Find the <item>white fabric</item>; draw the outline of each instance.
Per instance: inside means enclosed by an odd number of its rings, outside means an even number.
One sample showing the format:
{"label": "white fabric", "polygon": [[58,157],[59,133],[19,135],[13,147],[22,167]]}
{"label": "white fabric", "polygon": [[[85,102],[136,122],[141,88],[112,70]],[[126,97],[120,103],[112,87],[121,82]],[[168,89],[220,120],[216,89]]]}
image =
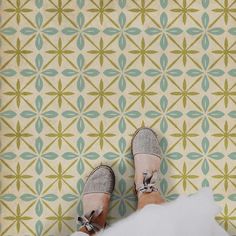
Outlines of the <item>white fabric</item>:
{"label": "white fabric", "polygon": [[209,187],[204,187],[196,193],[190,196],[184,195],[180,196],[174,201],[160,205],[155,205],[153,204],[145,206],[141,211],[137,211],[128,217],[119,221],[103,231],[97,234],[97,236],[133,236],[131,235],[140,236],[225,236],[229,235],[215,220],[215,215],[221,211],[221,208],[214,202],[213,193]]}

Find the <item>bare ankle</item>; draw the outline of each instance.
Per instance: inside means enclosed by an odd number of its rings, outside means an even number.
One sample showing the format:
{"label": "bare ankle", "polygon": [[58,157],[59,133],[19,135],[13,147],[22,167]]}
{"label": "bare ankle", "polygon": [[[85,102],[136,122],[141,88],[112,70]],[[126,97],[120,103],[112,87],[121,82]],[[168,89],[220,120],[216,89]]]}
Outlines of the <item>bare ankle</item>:
{"label": "bare ankle", "polygon": [[161,204],[165,202],[165,201],[161,196],[159,192],[143,193],[139,192],[138,197],[138,209],[140,209],[149,204]]}

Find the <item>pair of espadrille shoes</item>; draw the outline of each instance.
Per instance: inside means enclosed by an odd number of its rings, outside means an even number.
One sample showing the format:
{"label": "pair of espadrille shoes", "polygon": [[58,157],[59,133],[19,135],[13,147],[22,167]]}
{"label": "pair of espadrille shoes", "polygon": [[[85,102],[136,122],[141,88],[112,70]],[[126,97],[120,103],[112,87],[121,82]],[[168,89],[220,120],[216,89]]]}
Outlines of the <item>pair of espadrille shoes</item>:
{"label": "pair of espadrille shoes", "polygon": [[[99,231],[105,227],[106,217],[108,213],[110,199],[115,185],[115,175],[112,169],[106,165],[100,165],[91,172],[85,184],[83,194],[83,205],[85,214],[77,219],[81,224],[84,232],[88,232],[89,234],[93,234]],[[136,192],[138,196],[143,193],[158,191],[156,185],[158,173],[160,166],[161,151],[156,133],[152,129],[144,127],[137,130],[133,136],[131,143],[131,148],[134,159],[135,173],[135,177],[134,179]]]}

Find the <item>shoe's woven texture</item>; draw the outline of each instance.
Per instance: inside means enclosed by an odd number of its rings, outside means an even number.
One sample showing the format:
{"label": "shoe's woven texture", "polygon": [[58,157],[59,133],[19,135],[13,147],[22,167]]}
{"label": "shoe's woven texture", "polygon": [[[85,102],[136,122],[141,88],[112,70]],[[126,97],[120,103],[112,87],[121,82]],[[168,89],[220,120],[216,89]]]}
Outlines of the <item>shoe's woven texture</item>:
{"label": "shoe's woven texture", "polygon": [[94,193],[107,193],[111,194],[114,188],[115,182],[115,176],[113,171],[109,166],[101,165],[93,170],[89,176],[85,184],[83,194]]}
{"label": "shoe's woven texture", "polygon": [[132,140],[131,145],[132,143],[131,149],[132,147],[132,153],[134,157],[137,154],[149,154],[161,157],[161,151],[158,139],[156,134],[152,129],[148,128],[144,127],[146,128],[141,128],[136,131]]}

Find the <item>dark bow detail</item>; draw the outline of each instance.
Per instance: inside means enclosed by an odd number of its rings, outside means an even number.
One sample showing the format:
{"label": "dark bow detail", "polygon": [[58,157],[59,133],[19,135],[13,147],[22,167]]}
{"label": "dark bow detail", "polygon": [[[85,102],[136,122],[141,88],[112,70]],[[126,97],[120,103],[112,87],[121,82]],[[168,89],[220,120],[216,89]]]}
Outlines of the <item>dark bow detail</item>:
{"label": "dark bow detail", "polygon": [[138,189],[138,191],[143,192],[149,192],[158,191],[157,187],[155,185],[157,178],[157,172],[152,173],[148,171],[144,171],[143,174],[143,183]]}
{"label": "dark bow detail", "polygon": [[78,217],[78,222],[82,223],[81,224],[81,228],[82,227],[84,226],[89,232],[94,231],[92,232],[96,232],[100,231],[102,227],[100,225],[93,222],[103,211],[102,207],[96,210],[92,210],[91,212],[85,213],[85,215],[81,217]]}

